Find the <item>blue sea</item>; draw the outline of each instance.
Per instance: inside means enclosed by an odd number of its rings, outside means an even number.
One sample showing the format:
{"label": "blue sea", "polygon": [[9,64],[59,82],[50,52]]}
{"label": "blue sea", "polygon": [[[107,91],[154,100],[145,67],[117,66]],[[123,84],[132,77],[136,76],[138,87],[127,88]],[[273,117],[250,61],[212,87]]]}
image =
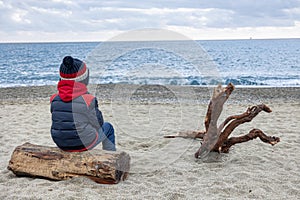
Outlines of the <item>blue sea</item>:
{"label": "blue sea", "polygon": [[248,40],[230,40],[186,41],[110,42],[89,42],[67,43],[0,43],[0,87],[24,86],[53,85],[57,84],[59,77],[58,73],[61,62],[64,56],[69,55],[84,60],[90,70],[90,83],[156,84],[169,85],[209,85],[233,83],[237,86],[276,87],[300,87],[300,39],[274,39],[258,40],[250,39]]}

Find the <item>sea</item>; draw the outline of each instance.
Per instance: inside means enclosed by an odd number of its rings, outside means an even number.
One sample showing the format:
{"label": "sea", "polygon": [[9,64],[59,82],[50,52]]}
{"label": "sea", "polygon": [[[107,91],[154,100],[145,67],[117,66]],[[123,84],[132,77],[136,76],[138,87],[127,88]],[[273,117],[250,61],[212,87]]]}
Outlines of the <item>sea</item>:
{"label": "sea", "polygon": [[85,61],[90,71],[90,84],[108,84],[112,83],[133,84],[187,85],[196,85],[201,86],[232,83],[237,86],[244,87],[300,87],[300,39],[246,39],[244,40],[218,40],[174,41],[139,41],[87,42],[43,43],[0,43],[0,87],[34,86],[47,85],[56,85],[59,80],[59,67],[64,57],[68,55]]}

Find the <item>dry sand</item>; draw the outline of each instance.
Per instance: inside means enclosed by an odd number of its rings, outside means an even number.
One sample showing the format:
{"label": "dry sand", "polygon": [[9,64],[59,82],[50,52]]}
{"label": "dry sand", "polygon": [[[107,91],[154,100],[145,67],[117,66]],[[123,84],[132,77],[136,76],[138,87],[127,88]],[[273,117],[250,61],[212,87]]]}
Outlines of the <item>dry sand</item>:
{"label": "dry sand", "polygon": [[115,185],[101,185],[85,178],[75,178],[71,180],[58,182],[41,179],[24,178],[16,177],[7,167],[11,154],[15,147],[26,142],[50,146],[55,146],[50,135],[51,117],[49,109],[49,96],[56,91],[55,86],[9,88],[0,88],[0,154],[1,158],[0,169],[0,199],[299,199],[300,195],[300,124],[300,88],[237,88],[225,105],[220,121],[229,115],[243,113],[248,106],[260,103],[265,103],[273,109],[273,113],[260,113],[252,122],[242,125],[234,131],[234,135],[246,133],[253,128],[260,128],[267,134],[281,137],[281,142],[274,146],[263,143],[258,139],[234,146],[228,154],[210,154],[206,160],[197,160],[192,156],[200,146],[200,140],[195,140],[178,138],[174,139],[164,139],[163,135],[174,134],[181,130],[203,129],[203,122],[207,106],[211,93],[211,88],[201,87],[175,87],[123,85],[101,85],[89,87],[92,94],[96,94],[105,119],[113,124],[116,130],[117,148],[129,153],[132,158],[130,175],[127,180]]}

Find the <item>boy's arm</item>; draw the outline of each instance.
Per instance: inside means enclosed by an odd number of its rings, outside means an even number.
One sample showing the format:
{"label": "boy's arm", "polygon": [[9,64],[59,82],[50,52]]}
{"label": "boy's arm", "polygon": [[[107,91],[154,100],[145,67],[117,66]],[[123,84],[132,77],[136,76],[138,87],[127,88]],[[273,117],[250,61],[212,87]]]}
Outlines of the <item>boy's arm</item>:
{"label": "boy's arm", "polygon": [[95,97],[92,104],[95,104],[91,106],[94,106],[95,111],[98,122],[101,128],[104,122],[103,116],[101,111],[99,110],[98,106],[98,102],[96,98]]}
{"label": "boy's arm", "polygon": [[87,105],[89,110],[90,111],[86,113],[88,116],[90,120],[90,122],[94,127],[98,129],[102,126],[104,122],[102,114],[98,107],[98,102],[96,98],[96,97],[93,96],[88,94],[88,95],[83,96],[83,98]]}
{"label": "boy's arm", "polygon": [[102,127],[102,126],[104,122],[103,116],[101,111],[99,110],[98,105],[97,99],[95,97],[95,109],[97,118],[100,126]]}

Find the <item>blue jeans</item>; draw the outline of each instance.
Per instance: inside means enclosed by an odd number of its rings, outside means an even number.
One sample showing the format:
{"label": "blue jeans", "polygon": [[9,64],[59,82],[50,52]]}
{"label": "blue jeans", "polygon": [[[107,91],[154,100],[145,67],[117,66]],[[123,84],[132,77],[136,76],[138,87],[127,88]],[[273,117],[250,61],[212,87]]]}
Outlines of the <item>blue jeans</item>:
{"label": "blue jeans", "polygon": [[106,122],[104,122],[104,123],[100,129],[99,130],[99,135],[97,143],[98,145],[101,141],[102,143],[102,149],[105,150],[112,151],[116,151],[115,142],[114,128],[113,127],[110,123]]}

